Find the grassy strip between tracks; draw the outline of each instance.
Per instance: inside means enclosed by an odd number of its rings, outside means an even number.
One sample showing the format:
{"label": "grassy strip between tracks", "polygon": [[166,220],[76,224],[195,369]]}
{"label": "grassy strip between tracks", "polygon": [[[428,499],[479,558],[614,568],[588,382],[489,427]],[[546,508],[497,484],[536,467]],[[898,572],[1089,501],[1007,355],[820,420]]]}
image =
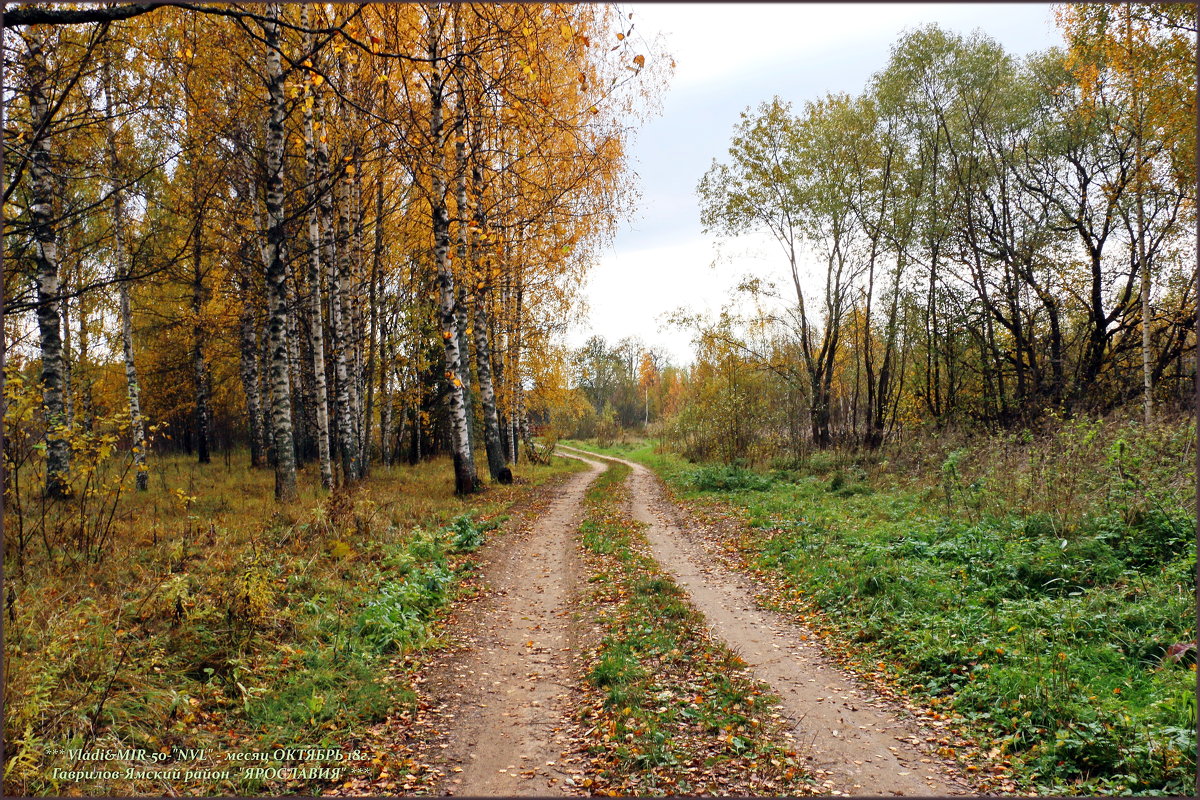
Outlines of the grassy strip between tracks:
{"label": "grassy strip between tracks", "polygon": [[591,609],[601,629],[601,641],[587,653],[585,699],[579,718],[591,764],[582,787],[597,795],[754,794],[811,794],[817,789],[796,760],[774,697],[748,674],[744,661],[706,635],[703,617],[690,606],[682,590],[651,559],[640,525],[627,514],[627,466],[614,464],[589,488],[581,534],[587,554]]}

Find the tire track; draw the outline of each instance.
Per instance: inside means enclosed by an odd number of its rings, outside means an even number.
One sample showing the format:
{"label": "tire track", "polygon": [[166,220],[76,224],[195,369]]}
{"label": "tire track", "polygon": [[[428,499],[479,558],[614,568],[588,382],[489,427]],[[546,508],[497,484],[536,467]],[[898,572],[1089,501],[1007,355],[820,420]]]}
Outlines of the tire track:
{"label": "tire track", "polygon": [[571,454],[558,454],[586,462],[590,469],[571,478],[541,516],[525,531],[509,539],[486,574],[492,592],[462,634],[471,649],[449,663],[439,681],[440,719],[434,723],[445,736],[444,762],[452,772],[439,788],[445,794],[476,796],[564,795],[560,772],[555,768],[564,749],[560,741],[568,727],[567,697],[573,680],[571,662],[575,648],[570,602],[582,574],[575,537],[582,517],[582,498],[590,482],[607,467],[602,463]]}

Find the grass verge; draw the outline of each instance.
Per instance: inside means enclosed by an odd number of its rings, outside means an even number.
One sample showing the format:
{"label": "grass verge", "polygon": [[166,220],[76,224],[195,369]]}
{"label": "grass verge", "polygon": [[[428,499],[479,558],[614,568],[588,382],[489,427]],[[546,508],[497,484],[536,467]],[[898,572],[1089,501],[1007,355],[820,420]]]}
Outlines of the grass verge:
{"label": "grass verge", "polygon": [[[159,458],[147,493],[121,495],[103,553],[84,557],[47,529],[45,547],[28,547],[22,566],[6,563],[8,598],[5,649],[5,793],[11,795],[314,794],[355,774],[378,772],[379,763],[348,761],[371,725],[412,703],[413,654],[438,645],[438,615],[473,566],[469,553],[529,490],[577,467],[576,462],[521,467],[518,486],[496,487],[466,499],[453,496],[449,461],[375,469],[354,492],[325,493],[311,470],[302,471],[300,501],[282,509],[273,502],[271,472]],[[342,760],[283,753],[288,747],[341,750]],[[282,767],[302,772],[252,773]]]}
{"label": "grass verge", "polygon": [[944,501],[945,487],[852,467],[824,470],[792,469],[761,473],[741,468],[690,465],[645,443],[618,453],[653,467],[718,537],[735,562],[758,575],[766,603],[792,612],[820,631],[831,649],[869,678],[881,679],[924,708],[925,716],[961,733],[943,742],[943,755],[960,756],[986,789],[1064,794],[1185,794],[1191,791],[1196,766],[1196,673],[1163,657],[1171,644],[1195,639],[1195,520],[1181,510],[1135,508],[1114,501],[1064,523],[1038,513],[988,513]]}

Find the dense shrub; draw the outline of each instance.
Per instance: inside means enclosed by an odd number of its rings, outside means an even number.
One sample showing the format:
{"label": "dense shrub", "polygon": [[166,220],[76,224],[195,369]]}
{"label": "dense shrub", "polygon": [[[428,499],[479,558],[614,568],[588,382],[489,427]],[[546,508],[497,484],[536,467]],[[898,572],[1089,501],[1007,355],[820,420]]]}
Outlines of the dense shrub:
{"label": "dense shrub", "polygon": [[380,587],[378,594],[364,604],[355,621],[354,631],[377,653],[395,652],[418,644],[426,637],[426,626],[434,610],[444,602],[447,588],[453,579],[453,574],[441,563],[412,571],[405,580],[390,582]]}
{"label": "dense shrub", "polygon": [[716,465],[702,467],[692,472],[689,478],[691,486],[697,490],[709,492],[724,491],[762,491],[770,488],[774,482],[771,477],[757,473],[736,465]]}

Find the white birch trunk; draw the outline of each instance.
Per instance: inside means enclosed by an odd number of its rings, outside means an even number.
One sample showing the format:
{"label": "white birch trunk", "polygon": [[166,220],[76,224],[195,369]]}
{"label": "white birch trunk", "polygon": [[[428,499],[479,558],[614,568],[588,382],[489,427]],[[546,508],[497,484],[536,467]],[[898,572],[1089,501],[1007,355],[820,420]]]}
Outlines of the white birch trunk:
{"label": "white birch trunk", "polygon": [[[507,467],[501,438],[493,376],[491,352],[489,341],[490,321],[487,312],[487,299],[490,286],[489,277],[480,277],[474,299],[474,319],[475,359],[484,429],[484,444],[490,476],[493,481],[507,484],[512,482],[512,471]],[[474,217],[476,236],[486,230],[487,221],[481,201],[477,201]],[[482,172],[477,163],[472,170],[472,181],[478,195],[482,182]],[[480,247],[471,247],[471,253],[476,273],[482,275],[482,270],[478,270]],[[466,192],[462,191],[464,202]],[[465,163],[465,155],[461,158]]]}
{"label": "white birch trunk", "polygon": [[[457,226],[456,247],[456,256],[461,269],[469,275],[473,272],[473,262],[469,244],[468,211],[468,171],[466,139],[466,99],[461,76],[458,82],[458,110],[454,125],[455,141]],[[471,327],[471,302],[469,294],[470,287],[460,285],[458,289],[456,315],[458,330],[460,361],[458,376],[463,386],[464,405],[468,426],[468,446],[473,462],[476,451],[475,417],[470,365],[471,359],[468,331]]]}
{"label": "white birch trunk", "polygon": [[352,263],[354,268],[351,289],[351,326],[353,343],[352,374],[352,396],[355,415],[355,432],[359,457],[359,478],[366,476],[370,444],[363,433],[366,427],[364,402],[366,381],[365,356],[366,326],[364,312],[366,297],[363,277],[365,260],[362,238],[363,226],[363,211],[361,195],[361,160],[356,149],[352,163],[355,169],[351,182]]}
{"label": "white birch trunk", "polygon": [[287,348],[286,270],[283,258],[284,228],[284,192],[283,169],[285,104],[278,25],[279,5],[271,2],[267,7],[267,21],[264,25],[269,96],[269,114],[266,137],[266,170],[267,252],[266,278],[269,307],[268,329],[270,340],[270,380],[272,391],[272,431],[275,453],[276,499],[282,502],[294,501],[297,495]]}
{"label": "white birch trunk", "polygon": [[[384,213],[384,172],[381,164],[377,178],[375,205],[374,240],[373,255],[368,297],[369,321],[366,364],[364,372],[364,378],[366,385],[366,400],[362,426],[362,438],[364,454],[364,475],[369,469],[373,420],[375,401],[375,370],[378,328],[378,284],[381,278],[384,243],[382,222]],[[386,429],[381,423],[381,441],[380,445],[381,459],[387,462],[384,453],[385,445]],[[387,372],[383,371],[380,377],[382,394],[382,381]]]}
{"label": "white birch trunk", "polygon": [[512,475],[506,465],[500,435],[498,414],[492,377],[490,349],[488,341],[488,323],[484,300],[484,294],[481,292],[476,295],[474,330],[476,360],[482,410],[484,421],[484,440],[490,475],[492,480],[504,483],[511,483]]}
{"label": "white birch trunk", "polygon": [[357,418],[353,392],[352,357],[352,339],[349,322],[349,286],[351,269],[348,224],[346,207],[349,201],[346,181],[339,182],[337,221],[338,243],[336,262],[333,266],[329,288],[330,295],[336,382],[336,415],[344,483],[356,482],[360,476],[360,456],[358,451]]}
{"label": "white birch trunk", "polygon": [[301,325],[299,304],[297,298],[298,277],[285,248],[283,258],[287,272],[284,286],[287,305],[287,331],[289,374],[291,379],[293,418],[293,434],[297,463],[303,463],[305,453],[310,452],[310,442],[316,424],[312,416],[313,396],[311,386],[306,379],[301,343],[303,338]]}
{"label": "white birch trunk", "polygon": [[[61,294],[69,295],[69,289],[66,285],[66,281],[62,280],[59,285],[60,295],[60,315],[62,374],[62,388],[65,422],[68,429],[75,429],[77,422],[76,417],[74,384],[75,374],[74,362],[75,358],[72,337],[70,298]],[[60,264],[68,263],[66,248],[60,248]]]}
{"label": "white birch trunk", "polygon": [[[322,294],[321,245],[318,194],[323,189],[328,192],[328,186],[318,186],[319,177],[318,160],[313,121],[313,108],[316,103],[315,94],[319,91],[317,87],[308,85],[303,115],[303,131],[305,146],[305,179],[309,188],[308,197],[309,209],[306,220],[309,250],[308,267],[308,303],[310,347],[313,360],[315,417],[318,457],[322,484],[325,489],[333,489],[333,474],[330,447],[328,389],[325,372],[324,323],[321,298]],[[310,28],[310,8],[308,4],[301,4],[301,27]],[[306,34],[306,47],[310,58],[316,58],[313,52],[315,36]]]}
{"label": "white birch trunk", "polygon": [[140,390],[134,358],[129,286],[130,274],[127,252],[124,194],[120,187],[121,173],[115,129],[113,125],[114,111],[113,84],[111,70],[111,55],[106,47],[102,62],[102,77],[106,102],[106,134],[110,179],[113,186],[112,202],[115,272],[118,278],[119,314],[131,427],[131,444],[135,469],[135,483],[137,491],[146,491],[148,487],[148,473],[146,463],[147,445],[140,405]]}
{"label": "white birch trunk", "polygon": [[33,143],[30,161],[31,215],[38,302],[37,314],[42,365],[43,402],[46,421],[46,467],[44,491],[47,497],[60,498],[70,494],[68,477],[70,458],[63,394],[63,360],[60,319],[59,255],[53,213],[53,159],[48,138],[51,111],[45,94],[46,72],[44,48],[41,31],[34,26],[28,32],[27,73],[30,85],[31,137]]}
{"label": "white birch trunk", "polygon": [[[340,400],[336,369],[339,348],[335,310],[338,306],[336,286],[337,270],[337,249],[335,239],[333,205],[334,190],[330,170],[325,98],[322,93],[318,93],[315,102],[316,172],[323,189],[318,202],[318,218],[321,245],[320,256],[328,282],[328,302],[330,347],[334,368],[326,373],[327,393],[333,394],[334,414],[336,425],[330,425],[330,443],[331,461],[333,452],[341,453],[343,407]],[[328,388],[332,377],[333,389]]]}
{"label": "white birch trunk", "polygon": [[258,468],[265,464],[265,439],[261,403],[260,379],[258,365],[259,352],[257,330],[254,310],[247,295],[240,317],[240,375],[246,399],[246,404],[250,444],[251,468]]}
{"label": "white birch trunk", "polygon": [[446,199],[445,134],[443,122],[443,83],[440,71],[439,42],[441,31],[440,8],[432,7],[427,12],[430,16],[428,51],[432,66],[430,82],[431,103],[430,122],[430,143],[432,147],[431,215],[434,240],[434,255],[439,285],[439,316],[444,347],[445,378],[450,384],[448,393],[454,464],[456,493],[460,495],[473,493],[476,489],[477,479],[475,465],[470,453],[468,427],[464,397],[464,383],[459,377],[461,361],[456,313],[455,281],[450,262],[450,222]]}

